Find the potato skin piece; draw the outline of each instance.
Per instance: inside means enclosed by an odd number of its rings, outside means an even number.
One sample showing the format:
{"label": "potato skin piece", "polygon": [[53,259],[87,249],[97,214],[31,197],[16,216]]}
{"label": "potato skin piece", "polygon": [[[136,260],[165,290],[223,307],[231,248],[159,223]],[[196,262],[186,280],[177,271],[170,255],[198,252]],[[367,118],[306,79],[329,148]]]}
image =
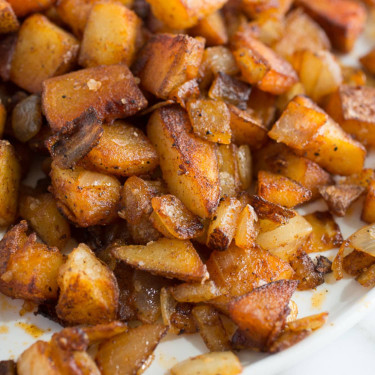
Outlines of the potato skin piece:
{"label": "potato skin piece", "polygon": [[115,119],[127,117],[134,114],[147,106],[147,101],[138,87],[132,74],[126,65],[118,64],[119,65],[102,66],[80,70],[57,77],[48,79],[43,82],[42,103],[42,108],[52,130],[56,132],[68,125],[68,123],[78,119],[89,111],[91,106],[95,110],[100,120],[109,122]]}
{"label": "potato skin piece", "polygon": [[182,109],[176,106],[166,106],[155,111],[149,121],[147,128],[147,133],[151,141],[154,145],[160,156],[160,166],[163,173],[163,177],[167,184],[172,194],[176,195],[186,206],[189,210],[201,217],[210,217],[215,210],[220,198],[219,173],[215,148],[213,144],[200,139],[193,134],[191,125],[186,112]]}
{"label": "potato skin piece", "polygon": [[17,31],[20,25],[16,15],[15,15],[14,11],[8,1],[4,0],[0,0],[0,34],[4,34]]}

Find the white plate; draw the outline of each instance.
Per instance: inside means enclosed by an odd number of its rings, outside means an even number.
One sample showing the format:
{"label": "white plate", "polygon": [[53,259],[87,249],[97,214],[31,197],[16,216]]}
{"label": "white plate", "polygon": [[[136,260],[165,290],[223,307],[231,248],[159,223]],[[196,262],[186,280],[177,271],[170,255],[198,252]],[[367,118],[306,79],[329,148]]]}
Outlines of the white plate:
{"label": "white plate", "polygon": [[[300,317],[325,311],[329,311],[329,319],[325,326],[300,343],[285,351],[274,355],[270,355],[242,351],[239,355],[244,367],[244,374],[255,375],[268,375],[275,374],[284,370],[314,353],[317,349],[321,348],[357,323],[375,303],[375,290],[370,290],[362,287],[353,279],[348,277],[338,282],[334,281],[332,275],[328,275],[325,283],[313,291],[296,292],[293,297],[298,306]],[[36,316],[32,313],[27,313],[20,317],[22,301],[10,299],[0,294],[0,360],[15,359],[29,346],[38,339],[48,340],[53,333],[61,329],[59,325],[41,316]],[[198,335],[185,335],[178,338],[168,335],[158,347],[155,353],[155,359],[144,375],[165,375],[174,364],[189,357],[208,351]],[[345,219],[337,219],[345,239],[364,224],[359,220],[363,201],[360,200]],[[354,64],[354,59],[366,53],[369,48],[369,44],[363,36],[357,44],[352,56],[343,58],[346,64]],[[326,209],[325,203],[319,201],[305,207],[299,212],[307,213]],[[373,167],[375,160],[375,152],[371,152],[366,161],[366,167]],[[28,333],[31,325],[35,325],[39,330],[38,338]],[[333,257],[337,250],[332,250],[323,254]]]}

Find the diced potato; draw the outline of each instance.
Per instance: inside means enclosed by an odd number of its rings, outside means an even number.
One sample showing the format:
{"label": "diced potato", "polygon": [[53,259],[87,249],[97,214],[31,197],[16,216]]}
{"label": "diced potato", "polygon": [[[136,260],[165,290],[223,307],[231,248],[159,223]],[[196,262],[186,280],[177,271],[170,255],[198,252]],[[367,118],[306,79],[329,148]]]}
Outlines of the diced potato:
{"label": "diced potato", "polygon": [[175,313],[177,304],[178,303],[174,298],[168,288],[162,288],[160,293],[160,297],[161,313],[163,322],[168,328],[169,326],[169,332],[172,333],[177,334],[181,331],[180,330],[172,324],[172,315]]}
{"label": "diced potato", "polygon": [[371,87],[359,86],[341,85],[337,91],[330,98],[327,104],[326,109],[327,113],[347,132],[352,135],[362,143],[369,146],[375,146],[375,112],[372,110],[375,105],[375,101],[374,97],[375,93],[375,88]]}
{"label": "diced potato", "polygon": [[[197,78],[187,81],[173,90],[171,92],[169,96],[171,98],[164,102],[166,106],[168,102],[168,104],[173,104],[173,102],[177,102],[178,103],[184,108],[186,108],[186,103],[189,99],[193,99],[198,97],[200,94],[200,92]],[[155,105],[162,105],[159,103]]]}
{"label": "diced potato", "polygon": [[248,112],[251,112],[254,117],[258,119],[260,123],[268,129],[272,126],[275,120],[276,112],[276,96],[269,93],[261,90],[253,86],[251,92],[248,103]]}
{"label": "diced potato", "polygon": [[[350,175],[354,173],[358,173],[362,170],[366,153],[365,149],[360,143],[355,141],[347,134],[323,111],[310,100],[306,97],[301,96],[297,96],[290,102],[280,118],[275,124],[268,134],[270,137],[278,142],[283,142],[298,153],[316,162],[331,173],[345,175]],[[346,157],[350,154],[350,160]]]}
{"label": "diced potato", "polygon": [[203,2],[195,0],[193,2],[186,0],[172,0],[168,2],[161,0],[146,0],[151,5],[152,13],[159,19],[169,27],[177,29],[182,29],[194,26],[198,21],[219,9],[225,4],[225,0],[207,0]]}
{"label": "diced potato", "polygon": [[314,100],[319,102],[323,97],[336,91],[342,82],[342,75],[340,66],[333,54],[325,50],[316,51],[302,50],[295,53],[292,58],[293,67],[295,68],[303,85],[306,94]]}
{"label": "diced potato", "polygon": [[297,289],[298,282],[293,280],[280,280],[262,286],[235,300],[229,303],[229,308],[230,316],[241,330],[245,331],[246,336],[251,340],[253,347],[266,351],[281,332],[285,324],[285,321],[289,312],[288,305],[293,293]]}
{"label": "diced potato", "polygon": [[170,371],[172,375],[199,375],[203,373],[206,375],[236,375],[242,373],[242,367],[239,360],[236,355],[229,351],[227,352],[212,352],[188,359],[173,366]]}
{"label": "diced potato", "polygon": [[79,244],[69,255],[66,262],[60,267],[59,274],[57,281],[60,289],[60,293],[56,311],[59,318],[69,323],[78,324],[96,324],[113,321],[116,318],[119,294],[118,286],[115,277],[110,269],[105,266],[85,244]]}
{"label": "diced potato", "polygon": [[312,225],[312,231],[308,239],[307,244],[304,245],[304,250],[309,253],[312,252],[319,252],[335,248],[340,246],[343,242],[343,238],[340,229],[338,225],[334,220],[331,214],[327,211],[323,212],[318,211],[304,216],[304,218]]}
{"label": "diced potato", "polygon": [[309,0],[298,0],[296,4],[302,6],[307,13],[317,22],[318,22],[325,31],[330,39],[333,46],[334,47],[342,52],[348,52],[352,49],[357,38],[363,30],[366,19],[366,11],[363,5],[358,2],[350,0],[314,0],[313,2]]}
{"label": "diced potato", "polygon": [[225,144],[230,144],[232,134],[230,124],[230,113],[225,103],[221,101],[206,99],[192,99],[187,102],[187,111],[195,134],[204,140]]}
{"label": "diced potato", "polygon": [[241,190],[247,190],[250,188],[252,181],[252,158],[250,148],[248,145],[240,145],[237,150],[236,156],[238,168],[239,178],[241,186]]}
{"label": "diced potato", "polygon": [[64,75],[57,77],[48,79],[43,82],[42,104],[44,113],[52,130],[56,132],[69,125],[68,123],[79,121],[86,116],[91,107],[96,111],[97,117],[101,120],[110,122],[115,119],[127,117],[132,115],[147,106],[147,101],[138,87],[132,74],[126,66],[127,65],[120,65],[102,66],[80,70]]}
{"label": "diced potato", "polygon": [[226,250],[232,242],[237,226],[238,221],[242,208],[241,202],[235,198],[226,197],[221,200],[213,218],[208,228],[207,235],[207,246],[215,250]]}
{"label": "diced potato", "polygon": [[61,169],[53,163],[50,175],[52,184],[51,190],[56,200],[57,206],[67,218],[80,226],[104,225],[109,223],[115,219],[117,215],[117,210],[120,199],[120,191],[121,187],[119,182],[115,177],[99,173],[86,170],[80,167],[76,167],[73,169]]}
{"label": "diced potato", "polygon": [[200,38],[195,38],[182,34],[175,35],[167,34],[157,34],[150,38],[146,45],[142,49],[133,67],[133,73],[141,79],[141,86],[148,91],[160,98],[167,99],[173,90],[185,82],[197,77],[204,50],[204,40]]}
{"label": "diced potato", "polygon": [[[2,139],[3,133],[5,129],[6,124],[7,114],[6,109],[4,105],[1,101],[1,98],[0,101],[0,139]],[[1,77],[1,73],[0,75]]]}
{"label": "diced potato", "polygon": [[[11,65],[10,77],[12,81],[22,88],[33,93],[40,93],[42,90],[42,82],[48,78],[66,73],[74,66],[79,46],[78,41],[70,34],[55,25],[42,15],[37,14],[31,16],[24,21],[20,29]],[[52,44],[55,48],[49,48]]]}
{"label": "diced potato", "polygon": [[250,84],[256,84],[262,90],[277,95],[282,94],[298,81],[298,76],[290,64],[285,60],[279,56],[271,49],[253,37],[250,29],[244,29],[237,32],[233,39],[233,53],[242,75],[243,79]]}
{"label": "diced potato", "polygon": [[189,30],[189,33],[194,36],[200,36],[204,37],[206,41],[206,45],[211,46],[226,44],[228,41],[228,36],[225,23],[222,15],[219,10],[210,14],[204,18],[199,20],[195,26]]}
{"label": "diced potato", "polygon": [[244,0],[241,5],[241,7],[246,13],[250,18],[268,18],[273,15],[282,16],[288,11],[291,6],[293,2],[292,0]]}
{"label": "diced potato", "polygon": [[370,50],[367,54],[363,56],[359,59],[361,63],[366,69],[368,71],[372,74],[375,74],[375,49]]}
{"label": "diced potato", "polygon": [[190,239],[199,236],[203,230],[203,225],[197,216],[193,215],[183,204],[178,198],[172,195],[162,195],[164,196],[152,198],[151,202],[153,210],[150,218],[157,230],[158,229],[162,229],[162,233],[167,237],[176,238],[183,240]]}
{"label": "diced potato", "polygon": [[298,205],[306,202],[310,200],[312,196],[312,192],[299,184],[299,183],[281,175],[265,171],[259,171],[258,176],[258,195],[271,202],[288,208],[292,208]]}
{"label": "diced potato", "polygon": [[192,313],[199,330],[199,332],[208,349],[212,352],[216,352],[229,350],[231,348],[229,340],[223,325],[220,318],[219,314],[214,307],[207,305],[201,305],[193,307]]}
{"label": "diced potato", "polygon": [[113,2],[98,2],[92,6],[85,28],[81,45],[79,59],[79,64],[85,67],[92,67],[102,65],[109,65],[113,64],[124,63],[130,66],[135,58],[137,37],[140,31],[141,21],[134,12],[119,3]]}
{"label": "diced potato", "polygon": [[262,281],[270,282],[275,280],[288,279],[293,277],[294,271],[288,263],[271,254],[267,251],[259,248],[243,249],[232,245],[225,251],[213,251],[209,259],[206,264],[210,277],[218,287],[228,291],[230,296],[240,296],[248,292],[261,285]]}
{"label": "diced potato", "polygon": [[368,223],[374,223],[375,221],[375,182],[373,179],[370,184],[368,190],[363,207],[362,212],[361,219]]}
{"label": "diced potato", "polygon": [[258,223],[258,218],[255,211],[251,205],[247,204],[243,209],[240,214],[238,220],[237,227],[235,232],[234,239],[236,246],[241,248],[248,249],[254,246],[256,237],[257,237],[259,228]]}
{"label": "diced potato", "polygon": [[172,327],[175,329],[177,334],[182,333],[186,333],[188,334],[197,332],[197,329],[195,321],[193,317],[192,312],[193,305],[188,303],[177,303],[174,309],[171,314],[170,319]]}
{"label": "diced potato", "polygon": [[186,302],[193,303],[204,302],[215,298],[221,295],[221,290],[217,287],[213,281],[208,281],[205,283],[184,283],[170,288],[170,291],[174,298],[179,302]]}
{"label": "diced potato", "polygon": [[287,330],[282,333],[281,334],[272,344],[269,349],[270,354],[271,353],[276,353],[284,350],[287,349],[301,341],[307,337],[311,334],[311,330],[307,330],[295,331],[291,331]]}
{"label": "diced potato", "polygon": [[0,34],[4,34],[14,32],[18,30],[19,26],[19,22],[15,13],[12,7],[8,1],[4,0],[0,0]]}
{"label": "diced potato", "polygon": [[371,287],[375,286],[375,266],[373,265],[366,269],[358,276],[356,280],[363,286],[366,287]]}
{"label": "diced potato", "polygon": [[192,128],[189,121],[188,116],[184,110],[176,106],[168,106],[156,110],[152,115],[148,123],[147,130],[148,137],[156,148],[160,157],[160,166],[165,180],[171,193],[178,197],[185,205],[189,210],[201,217],[210,217],[215,210],[220,197],[219,174],[216,154],[214,145],[199,138],[192,134]]}
{"label": "diced potato", "polygon": [[138,269],[148,271],[152,273],[171,278],[177,278],[184,281],[203,281],[207,279],[208,275],[206,267],[202,262],[198,254],[190,242],[174,239],[161,238],[161,239],[149,243],[145,246],[135,245],[115,247],[112,250],[112,254],[118,259]]}
{"label": "diced potato", "polygon": [[18,18],[19,17],[23,17],[28,14],[42,11],[48,8],[53,5],[53,3],[57,0],[7,0],[12,7]]}
{"label": "diced potato", "polygon": [[289,331],[297,332],[302,331],[308,329],[315,330],[321,328],[326,322],[328,317],[328,313],[327,312],[323,312],[318,314],[312,315],[289,322],[286,325],[286,330],[291,330]]}
{"label": "diced potato", "polygon": [[[11,33],[3,36],[0,41],[0,78],[5,82],[9,81],[10,79],[11,60],[12,60],[16,44],[18,38],[17,33]],[[3,104],[7,106],[6,101],[10,95],[6,95],[6,96],[2,98]],[[11,102],[13,101],[11,98]]]}
{"label": "diced potato", "polygon": [[365,86],[367,81],[367,77],[365,73],[362,69],[350,66],[348,66],[341,64],[341,69],[343,80],[343,84],[350,85],[361,85]]}
{"label": "diced potato", "polygon": [[96,357],[96,361],[102,375],[108,375],[133,374],[139,373],[144,365],[147,365],[152,359],[152,354],[158,344],[168,331],[168,328],[160,324],[150,325],[146,324],[135,328],[133,328],[128,331],[114,337],[100,344]]}
{"label": "diced potato", "polygon": [[284,32],[285,24],[284,20],[275,15],[269,17],[261,17],[251,21],[248,25],[252,28],[252,31],[255,38],[259,40],[266,45],[271,46],[276,42],[283,36]]}
{"label": "diced potato", "polygon": [[349,254],[344,257],[342,263],[342,269],[350,275],[354,276],[358,276],[365,270],[370,268],[375,262],[375,257],[371,256],[371,255],[358,250],[354,250]]}
{"label": "diced potato", "polygon": [[338,184],[351,185],[355,185],[363,187],[367,192],[373,180],[375,180],[375,170],[370,168],[364,168],[361,172],[356,174],[351,174],[353,175],[343,177],[338,180]]}
{"label": "diced potato", "polygon": [[9,142],[4,140],[0,140],[0,174],[1,178],[0,191],[0,226],[7,226],[15,222],[17,214],[18,199],[19,185],[21,177],[21,166],[16,154],[14,147]]}
{"label": "diced potato", "polygon": [[32,228],[36,231],[43,241],[47,243],[50,246],[54,246],[60,249],[63,249],[70,238],[70,227],[68,221],[63,217],[59,211],[54,198],[49,192],[44,194],[21,194],[19,211],[21,217],[29,222]]}
{"label": "diced potato", "polygon": [[318,24],[312,20],[309,16],[299,9],[293,11],[286,17],[284,33],[282,37],[274,46],[274,50],[289,61],[295,52],[303,49],[315,52],[322,50],[329,50],[331,46],[328,37]]}

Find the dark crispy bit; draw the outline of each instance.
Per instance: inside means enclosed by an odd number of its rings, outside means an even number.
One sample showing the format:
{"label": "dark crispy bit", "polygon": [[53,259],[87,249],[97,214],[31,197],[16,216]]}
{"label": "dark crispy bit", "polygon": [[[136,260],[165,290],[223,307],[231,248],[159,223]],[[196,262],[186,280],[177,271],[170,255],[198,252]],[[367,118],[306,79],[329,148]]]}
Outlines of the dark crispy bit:
{"label": "dark crispy bit", "polygon": [[367,287],[371,287],[375,286],[375,265],[373,265],[366,269],[357,277],[357,280],[362,286]]}
{"label": "dark crispy bit", "polygon": [[3,360],[5,361],[0,361],[0,375],[15,375],[17,374],[16,367],[16,363],[12,360]]}
{"label": "dark crispy bit", "polygon": [[324,275],[332,272],[332,263],[327,257],[319,255],[316,259],[316,263],[315,268],[316,272],[320,273]]}
{"label": "dark crispy bit", "polygon": [[375,257],[371,256],[371,255],[361,251],[355,250],[343,258],[343,269],[349,274],[353,276],[359,276],[363,270],[368,268],[375,264]]}

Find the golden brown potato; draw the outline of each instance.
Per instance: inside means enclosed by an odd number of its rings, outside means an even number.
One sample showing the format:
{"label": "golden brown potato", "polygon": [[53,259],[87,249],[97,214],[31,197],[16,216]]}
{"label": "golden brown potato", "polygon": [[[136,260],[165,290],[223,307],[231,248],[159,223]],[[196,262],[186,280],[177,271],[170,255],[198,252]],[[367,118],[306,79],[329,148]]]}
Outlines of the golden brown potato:
{"label": "golden brown potato", "polygon": [[230,144],[232,134],[230,124],[230,113],[225,103],[222,101],[206,99],[193,99],[188,101],[186,106],[190,121],[192,125],[195,134],[201,138],[209,141],[224,144]]}
{"label": "golden brown potato", "polygon": [[365,270],[370,268],[375,262],[375,257],[371,256],[371,255],[358,250],[354,250],[343,258],[342,267],[348,274],[354,276],[358,276]]}
{"label": "golden brown potato", "polygon": [[204,283],[183,283],[176,286],[170,288],[170,292],[176,301],[181,302],[186,302],[193,303],[204,302],[215,298],[221,295],[221,290],[217,287],[213,281],[208,281]]}
{"label": "golden brown potato", "polygon": [[312,195],[311,191],[299,184],[299,183],[281,175],[265,171],[258,171],[258,189],[257,194],[267,200],[271,202],[288,208],[292,208],[308,201],[311,199]]}
{"label": "golden brown potato", "polygon": [[282,94],[298,81],[298,76],[290,64],[261,42],[253,37],[250,28],[245,28],[235,34],[232,43],[233,53],[242,75],[243,79],[250,84],[256,84],[262,90],[277,95]]}
{"label": "golden brown potato", "polygon": [[162,195],[164,196],[152,198],[151,202],[153,210],[150,219],[156,229],[157,229],[167,237],[172,238],[177,238],[183,240],[194,238],[200,235],[203,230],[203,225],[197,216],[192,214],[183,204],[178,198],[172,195]]}
{"label": "golden brown potato", "polygon": [[[197,78],[187,81],[175,89],[171,91],[169,97],[171,98],[164,102],[166,106],[168,102],[168,104],[173,104],[174,101],[179,104],[184,108],[186,108],[186,103],[189,99],[193,99],[197,98],[200,94],[199,87]],[[156,105],[163,106],[160,102]]]}
{"label": "golden brown potato", "polygon": [[190,242],[181,240],[162,238],[149,243],[145,246],[138,245],[122,246],[112,248],[112,254],[118,259],[138,269],[148,271],[152,273],[171,278],[177,278],[184,281],[203,281],[207,279],[208,275],[206,267],[202,262],[197,252]]}
{"label": "golden brown potato", "polygon": [[256,238],[258,234],[259,227],[258,222],[258,218],[252,206],[247,203],[241,212],[238,219],[237,226],[234,237],[235,245],[241,248],[248,249],[254,247]]}
{"label": "golden brown potato", "polygon": [[375,182],[373,179],[370,184],[368,189],[363,207],[362,212],[361,219],[366,222],[369,223],[374,223],[375,221]]}
{"label": "golden brown potato", "polygon": [[96,172],[89,171],[81,167],[76,167],[73,169],[62,169],[58,167],[53,162],[50,175],[52,184],[51,190],[56,200],[57,206],[67,218],[80,226],[105,225],[116,219],[118,206],[120,199],[120,191],[121,187],[119,182],[115,177]]}
{"label": "golden brown potato", "polygon": [[79,64],[85,67],[92,67],[102,65],[109,65],[113,64],[124,63],[129,66],[132,64],[135,54],[137,37],[140,31],[141,21],[134,12],[119,3],[113,2],[98,2],[92,6],[85,28],[81,45],[79,59]]}
{"label": "golden brown potato", "polygon": [[9,2],[17,16],[18,17],[22,17],[30,13],[39,12],[44,10],[48,8],[55,3],[56,0],[6,0]]}
{"label": "golden brown potato", "polygon": [[26,235],[28,227],[26,221],[22,221],[8,231],[0,243],[0,291],[4,294],[13,298],[21,298],[38,303],[56,299],[58,292],[57,277],[59,268],[63,263],[63,256],[56,247],[50,248],[43,244],[37,242],[36,234]]}
{"label": "golden brown potato", "polygon": [[252,181],[252,158],[250,148],[248,145],[242,145],[237,148],[236,156],[238,169],[239,178],[241,186],[241,190],[247,190],[250,188]]}
{"label": "golden brown potato", "polygon": [[182,29],[194,26],[199,20],[221,8],[224,4],[226,0],[207,0],[203,2],[195,1],[192,3],[187,0],[173,0],[169,1],[159,0],[148,0],[148,2],[151,6],[152,12],[155,16],[168,26],[177,29]]}
{"label": "golden brown potato", "polygon": [[60,289],[60,293],[56,311],[59,318],[71,324],[96,324],[113,321],[116,317],[119,294],[118,286],[115,277],[110,269],[101,262],[90,249],[86,244],[79,244],[68,256],[67,261],[60,267],[59,274],[57,281]]}
{"label": "golden brown potato", "polygon": [[309,0],[298,0],[297,4],[303,7],[306,12],[325,30],[333,46],[334,47],[342,52],[348,52],[352,49],[357,38],[363,30],[366,19],[366,11],[363,5],[358,2],[350,0],[314,0],[313,2]]}
{"label": "golden brown potato", "polygon": [[265,285],[255,289],[249,293],[229,303],[229,308],[230,316],[239,327],[245,334],[250,341],[253,347],[264,351],[268,349],[273,342],[281,332],[285,324],[285,321],[289,311],[288,305],[293,293],[297,289],[298,282],[294,280],[280,280]]}
{"label": "golden brown potato", "polygon": [[36,231],[43,241],[47,243],[50,246],[54,246],[62,250],[70,238],[70,227],[68,221],[60,214],[55,200],[51,193],[39,194],[27,194],[22,193],[20,198],[19,209],[20,216],[29,222],[32,228]]}
{"label": "golden brown potato", "polygon": [[4,140],[0,140],[0,173],[1,177],[0,192],[0,226],[7,226],[15,222],[17,214],[19,186],[21,176],[21,166],[16,154],[14,147],[9,142]]}
{"label": "golden brown potato", "polygon": [[[268,135],[277,142],[281,142],[289,146],[296,152],[316,162],[331,173],[345,175],[350,175],[354,173],[358,173],[362,170],[366,153],[363,145],[355,141],[346,133],[322,110],[307,97],[297,96],[290,102],[280,118],[272,128]],[[350,154],[350,160],[346,157]]]}
{"label": "golden brown potato", "polygon": [[167,99],[173,90],[185,82],[197,77],[204,50],[204,40],[201,38],[195,38],[182,34],[175,35],[167,34],[157,34],[150,38],[141,51],[133,67],[134,74],[140,78],[142,87],[156,96],[160,98]]}
{"label": "golden brown potato", "polygon": [[365,73],[362,69],[354,67],[341,64],[341,69],[343,80],[343,84],[350,85],[361,85],[365,86],[367,81],[367,77]]}
{"label": "golden brown potato", "polygon": [[356,174],[351,174],[353,175],[343,177],[338,180],[338,184],[351,185],[355,185],[363,187],[367,192],[373,180],[375,180],[375,170],[370,168],[364,168],[361,172]]}
{"label": "golden brown potato", "polygon": [[282,16],[288,11],[291,6],[293,2],[292,0],[244,0],[241,5],[241,7],[250,18],[268,18],[271,16]]}
{"label": "golden brown potato", "polygon": [[287,349],[301,341],[307,337],[311,334],[311,330],[310,330],[304,329],[306,330],[294,331],[286,330],[282,333],[279,336],[272,344],[269,349],[270,354],[271,353],[276,353],[284,350]]}
{"label": "golden brown potato", "polygon": [[79,70],[68,74],[53,78],[48,79],[43,82],[42,104],[44,113],[48,121],[51,128],[54,132],[58,131],[65,127],[69,127],[73,121],[82,121],[90,110],[94,109],[97,115],[98,119],[109,122],[115,119],[127,117],[132,115],[147,106],[147,101],[139,89],[132,74],[126,66],[127,65],[120,65],[103,66]]}
{"label": "golden brown potato", "polygon": [[363,271],[356,279],[362,286],[367,287],[371,287],[375,286],[375,266],[373,265],[367,269],[363,270]]}
{"label": "golden brown potato", "polygon": [[189,121],[188,116],[184,110],[176,106],[168,106],[156,110],[152,115],[148,123],[147,130],[147,135],[155,147],[160,157],[160,166],[165,180],[171,193],[178,197],[185,205],[189,210],[201,217],[210,217],[215,210],[220,197],[219,174],[216,154],[214,145],[199,138],[192,134],[192,128]]}
{"label": "golden brown potato", "polygon": [[[63,74],[70,70],[75,63],[78,52],[79,45],[77,40],[73,36],[52,23],[47,18],[39,14],[31,16],[24,21],[20,29],[14,53],[11,64],[10,79],[20,87],[32,93],[40,93],[42,90],[42,84],[44,80],[51,77]],[[49,48],[52,44],[55,48]]]}
{"label": "golden brown potato", "polygon": [[373,49],[365,55],[363,56],[359,59],[361,63],[366,69],[368,71],[372,74],[375,74],[375,49]]}
{"label": "golden brown potato", "polygon": [[4,0],[0,0],[0,34],[4,34],[14,32],[18,30],[19,26],[20,25],[16,15],[12,7],[8,1]]}
{"label": "golden brown potato", "polygon": [[297,332],[302,331],[308,329],[315,330],[321,328],[326,322],[328,317],[328,313],[327,312],[323,312],[318,314],[312,315],[292,321],[287,323],[286,326],[286,330],[291,330],[289,331]]}
{"label": "golden brown potato", "polygon": [[[1,98],[0,100],[0,139],[2,139],[3,133],[5,129],[6,121],[7,117],[7,113],[6,109],[4,105],[1,101]],[[1,73],[0,75],[1,77]]]}

